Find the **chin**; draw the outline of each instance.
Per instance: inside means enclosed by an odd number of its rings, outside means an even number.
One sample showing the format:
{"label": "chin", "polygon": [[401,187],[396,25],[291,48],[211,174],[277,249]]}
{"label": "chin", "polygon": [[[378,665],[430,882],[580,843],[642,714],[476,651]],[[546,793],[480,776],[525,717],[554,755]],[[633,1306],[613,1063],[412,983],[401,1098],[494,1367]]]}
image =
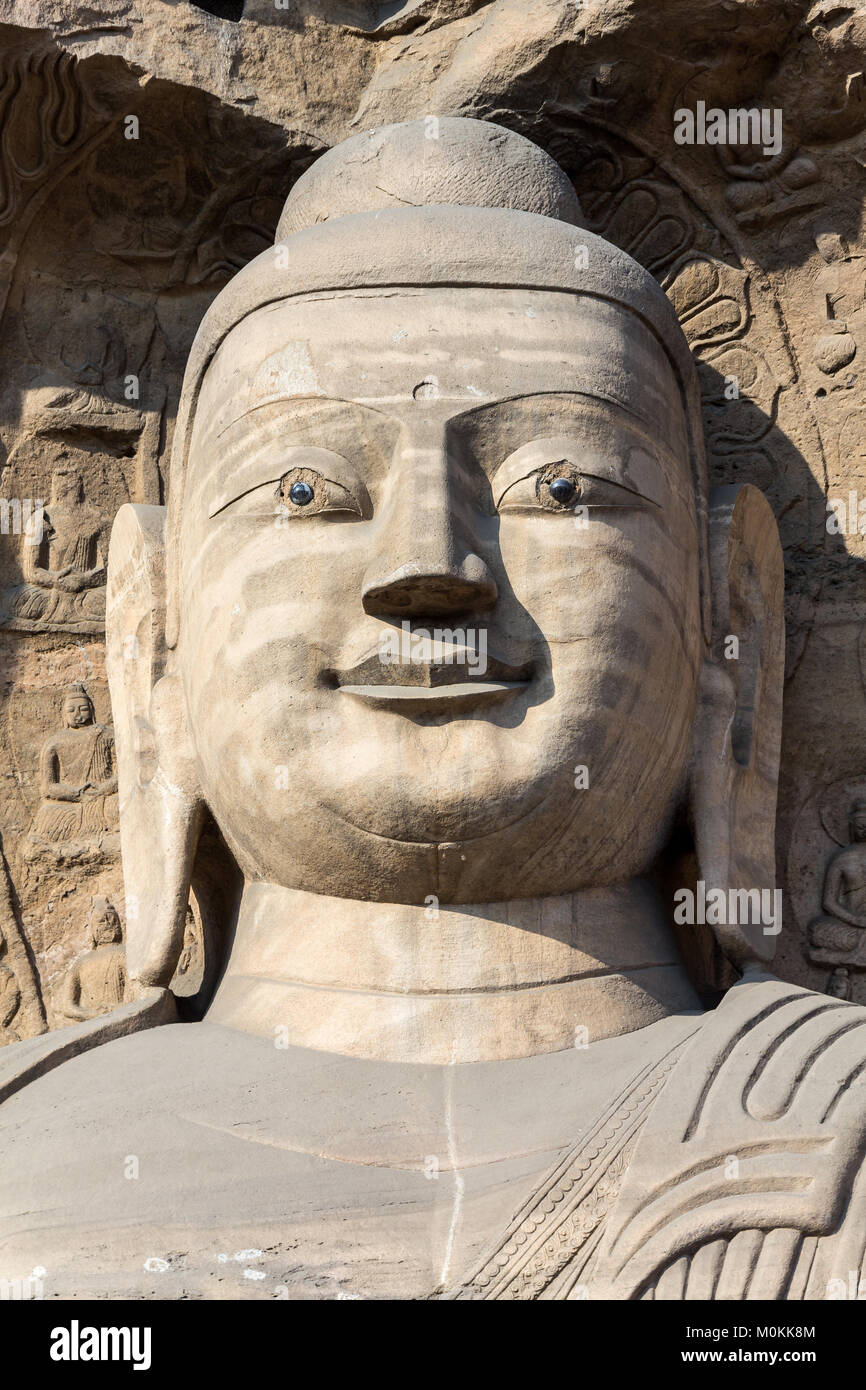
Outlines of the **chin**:
{"label": "chin", "polygon": [[417,765],[395,774],[367,777],[361,786],[357,783],[330,788],[317,798],[329,816],[371,835],[405,844],[427,845],[484,839],[530,816],[550,794],[562,776],[561,768],[544,774],[536,768],[506,778],[498,762],[467,777],[463,768],[441,762],[434,775],[420,759]]}

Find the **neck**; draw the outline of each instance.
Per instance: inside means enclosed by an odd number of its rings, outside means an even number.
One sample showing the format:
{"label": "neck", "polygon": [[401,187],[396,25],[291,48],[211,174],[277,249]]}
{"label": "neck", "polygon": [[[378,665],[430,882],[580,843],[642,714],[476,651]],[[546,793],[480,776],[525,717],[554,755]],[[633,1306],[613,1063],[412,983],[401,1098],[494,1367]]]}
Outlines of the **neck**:
{"label": "neck", "polygon": [[635,1031],[672,1014],[699,1008],[657,897],[645,881],[551,898],[462,906],[417,906],[338,899],[258,883],[246,884],[228,966],[207,1015],[208,1021],[269,1037],[279,1046],[300,1046],[369,1059],[425,1063],[467,1062],[524,1057],[563,1050]]}

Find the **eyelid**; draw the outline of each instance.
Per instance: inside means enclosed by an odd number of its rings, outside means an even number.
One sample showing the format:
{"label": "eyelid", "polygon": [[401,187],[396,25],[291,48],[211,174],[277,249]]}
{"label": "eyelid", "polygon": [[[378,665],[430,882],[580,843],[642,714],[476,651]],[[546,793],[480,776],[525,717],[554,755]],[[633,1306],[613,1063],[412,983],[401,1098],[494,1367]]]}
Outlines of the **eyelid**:
{"label": "eyelid", "polygon": [[[633,500],[595,502],[583,500],[582,496],[576,499],[576,504],[585,506],[606,507],[629,507],[649,505],[658,507],[660,504],[622,483],[604,476],[583,471],[572,464],[568,470],[576,475],[580,480],[600,484],[617,492],[628,494]],[[542,464],[508,483],[499,496],[496,502],[496,508],[500,507],[505,496],[522,482],[526,481],[543,473],[549,468],[550,464]]]}
{"label": "eyelid", "polygon": [[563,460],[574,473],[582,478],[596,482],[631,495],[635,502],[607,503],[607,505],[635,506],[646,505],[661,507],[663,502],[646,490],[641,490],[608,474],[596,471],[597,467],[608,462],[606,457],[573,437],[559,436],[533,440],[512,452],[497,468],[492,479],[497,509],[508,491],[518,483],[541,473],[559,460]]}
{"label": "eyelid", "polygon": [[[208,509],[208,519],[212,519],[229,507],[262,488],[277,487],[286,473],[296,468],[306,467],[319,473],[325,481],[346,491],[355,491],[363,511],[366,493],[355,469],[348,459],[333,450],[319,447],[296,445],[280,451],[275,458],[271,452],[260,466],[266,476],[261,476],[256,469],[249,472],[257,479],[237,493],[232,487],[230,497],[225,490],[216,496]],[[337,470],[345,473],[345,481],[330,475]]]}

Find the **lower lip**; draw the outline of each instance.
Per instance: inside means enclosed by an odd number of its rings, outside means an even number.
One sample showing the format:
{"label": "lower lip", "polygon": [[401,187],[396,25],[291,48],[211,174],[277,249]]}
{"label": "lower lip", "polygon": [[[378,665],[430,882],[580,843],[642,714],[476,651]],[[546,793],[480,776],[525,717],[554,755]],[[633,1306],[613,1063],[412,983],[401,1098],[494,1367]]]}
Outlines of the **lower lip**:
{"label": "lower lip", "polygon": [[511,682],[465,682],[433,687],[378,685],[340,685],[339,691],[378,707],[388,707],[407,712],[416,709],[454,709],[465,706],[498,702],[513,694],[528,689],[529,681]]}

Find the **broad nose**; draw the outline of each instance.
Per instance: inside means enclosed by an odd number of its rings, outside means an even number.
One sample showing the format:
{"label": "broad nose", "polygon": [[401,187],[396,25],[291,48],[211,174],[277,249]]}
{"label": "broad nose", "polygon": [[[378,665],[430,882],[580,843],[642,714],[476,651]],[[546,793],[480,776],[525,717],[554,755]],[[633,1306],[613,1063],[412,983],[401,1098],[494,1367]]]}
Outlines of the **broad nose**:
{"label": "broad nose", "polygon": [[444,444],[428,447],[406,445],[392,468],[391,494],[381,520],[380,544],[366,574],[362,592],[363,609],[372,616],[429,617],[460,613],[490,611],[497,601],[497,585],[483,558],[474,550],[469,502],[461,496],[454,476],[450,472]]}
{"label": "broad nose", "polygon": [[496,585],[483,559],[471,553],[456,565],[430,563],[404,566],[379,581],[363,587],[363,607],[367,613],[376,616],[430,617],[457,613],[489,611],[495,604],[497,596]]}

